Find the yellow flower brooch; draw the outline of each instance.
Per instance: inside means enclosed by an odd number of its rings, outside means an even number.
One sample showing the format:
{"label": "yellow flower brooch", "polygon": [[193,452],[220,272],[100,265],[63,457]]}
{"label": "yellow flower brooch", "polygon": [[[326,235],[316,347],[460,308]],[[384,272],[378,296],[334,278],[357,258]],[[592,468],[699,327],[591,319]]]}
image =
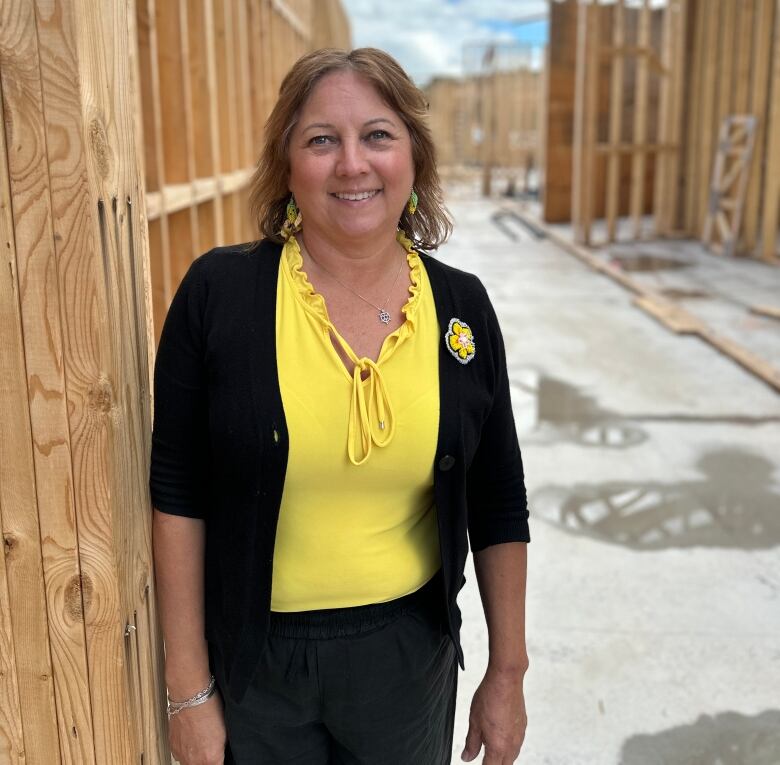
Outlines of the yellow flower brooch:
{"label": "yellow flower brooch", "polygon": [[475,357],[475,343],[472,331],[468,324],[457,318],[452,318],[449,323],[448,330],[445,339],[446,346],[450,353],[462,364],[467,364]]}

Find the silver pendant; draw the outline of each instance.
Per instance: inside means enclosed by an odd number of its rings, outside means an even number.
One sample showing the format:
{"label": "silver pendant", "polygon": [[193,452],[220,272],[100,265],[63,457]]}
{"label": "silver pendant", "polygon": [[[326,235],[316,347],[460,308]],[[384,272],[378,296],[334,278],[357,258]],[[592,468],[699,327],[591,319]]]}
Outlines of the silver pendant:
{"label": "silver pendant", "polygon": [[379,318],[383,323],[387,325],[390,322],[391,318],[390,314],[385,310],[384,309],[379,312]]}

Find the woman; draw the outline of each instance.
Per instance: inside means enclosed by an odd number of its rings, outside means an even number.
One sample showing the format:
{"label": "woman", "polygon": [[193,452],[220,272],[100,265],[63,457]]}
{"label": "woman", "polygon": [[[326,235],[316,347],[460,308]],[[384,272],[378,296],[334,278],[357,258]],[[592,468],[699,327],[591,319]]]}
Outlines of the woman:
{"label": "woman", "polygon": [[485,745],[485,764],[513,763],[524,737],[524,607],[528,514],[500,330],[483,286],[475,277],[440,264],[421,251],[438,247],[452,228],[443,205],[423,97],[392,57],[374,49],[316,51],[299,60],[285,78],[266,130],[266,142],[252,186],[252,209],[266,238],[252,246],[219,248],[195,260],[174,297],[162,332],[155,370],[155,419],[151,473],[157,589],[164,636],[172,750],[182,765],[217,763],[224,761],[429,765],[450,762],[457,668],[462,663],[457,598],[470,540],[489,632],[490,664],[473,701],[463,759],[473,760]]}

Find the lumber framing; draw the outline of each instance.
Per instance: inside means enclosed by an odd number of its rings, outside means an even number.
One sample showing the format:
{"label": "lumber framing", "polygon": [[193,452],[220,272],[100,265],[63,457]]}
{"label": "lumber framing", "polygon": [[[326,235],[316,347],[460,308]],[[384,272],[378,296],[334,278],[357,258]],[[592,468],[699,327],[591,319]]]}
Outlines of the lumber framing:
{"label": "lumber framing", "polygon": [[[254,236],[246,210],[247,187],[267,116],[282,74],[311,44],[312,0],[136,0],[127,4],[76,0],[9,0],[0,4],[0,233],[3,243],[0,286],[0,418],[6,427],[0,443],[0,525],[5,549],[0,568],[0,762],[12,765],[169,763],[162,646],[155,603],[148,482],[152,408],[151,383],[155,338],[180,277],[202,250]],[[329,2],[331,44],[349,46],[349,28],[339,2]]]}
{"label": "lumber framing", "polygon": [[[779,264],[780,180],[780,4],[777,0],[666,0],[662,3],[618,0],[551,0],[545,139],[545,175],[543,219],[550,222],[572,221],[576,241],[585,244],[607,244],[620,237],[631,239],[690,236],[703,240],[710,203],[710,187],[718,146],[718,131],[726,118],[755,118],[755,146],[745,176],[745,191],[733,255],[751,255]],[[605,238],[595,243],[591,228],[603,216]],[[563,103],[574,89],[575,115],[566,114]],[[647,215],[652,215],[653,232],[642,230]],[[628,215],[628,226],[618,222]]]}

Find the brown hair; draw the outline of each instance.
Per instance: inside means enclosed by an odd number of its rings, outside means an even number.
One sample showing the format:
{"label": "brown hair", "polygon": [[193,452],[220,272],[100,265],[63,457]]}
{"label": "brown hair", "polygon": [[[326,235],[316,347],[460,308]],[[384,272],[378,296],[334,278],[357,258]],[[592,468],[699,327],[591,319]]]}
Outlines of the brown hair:
{"label": "brown hair", "polygon": [[452,230],[452,221],[444,205],[440,181],[435,162],[435,148],[427,121],[427,102],[422,92],[417,88],[394,58],[377,48],[359,48],[349,52],[337,49],[320,49],[304,55],[293,65],[281,84],[278,99],[266,123],[264,146],[250,184],[250,212],[262,235],[278,242],[282,241],[279,233],[286,216],[286,208],[290,195],[288,186],[289,174],[288,152],[290,136],[304,104],[319,80],[334,71],[352,70],[368,80],[388,106],[402,119],[410,133],[415,177],[414,187],[418,195],[418,208],[412,216],[405,207],[398,224],[416,245],[423,249],[435,249],[448,238]]}

